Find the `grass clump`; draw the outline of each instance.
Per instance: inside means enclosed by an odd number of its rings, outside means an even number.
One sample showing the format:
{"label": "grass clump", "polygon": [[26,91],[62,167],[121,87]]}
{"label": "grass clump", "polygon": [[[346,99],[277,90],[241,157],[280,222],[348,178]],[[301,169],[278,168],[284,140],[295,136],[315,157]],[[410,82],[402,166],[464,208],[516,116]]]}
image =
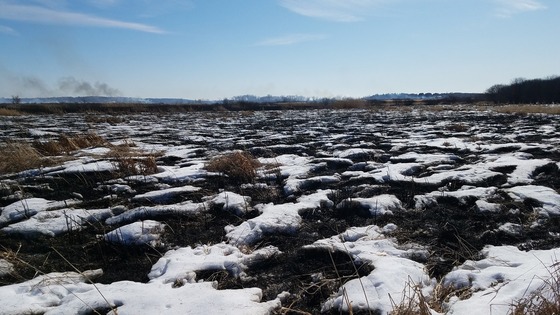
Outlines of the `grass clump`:
{"label": "grass clump", "polygon": [[107,123],[113,125],[115,125],[121,123],[125,121],[125,119],[119,116],[111,115],[105,115],[101,116],[99,115],[89,114],[85,116],[85,121],[89,123]]}
{"label": "grass clump", "polygon": [[41,141],[35,141],[33,144],[34,148],[38,150],[41,154],[51,156],[67,155],[74,151],[85,148],[105,145],[108,143],[102,137],[94,133],[86,133],[88,134],[74,135],[76,136],[61,135],[57,140]]}
{"label": "grass clump", "polygon": [[455,123],[453,124],[447,125],[446,128],[448,131],[457,132],[465,132],[469,130],[469,126],[465,125],[467,124],[459,123]]}
{"label": "grass clump", "polygon": [[49,163],[49,161],[42,156],[30,143],[19,143],[11,142],[0,147],[0,174],[14,172],[18,172],[29,169],[37,168]]}
{"label": "grass clump", "polygon": [[414,283],[412,280],[409,280],[402,292],[402,299],[398,304],[394,301],[392,301],[393,310],[389,312],[389,315],[431,315],[433,310],[438,313],[446,314],[448,310],[447,305],[451,298],[455,297],[460,300],[469,299],[472,295],[472,291],[470,287],[457,288],[451,284],[447,284],[442,281],[438,282],[432,291],[429,297],[425,296],[422,290],[422,286]]}
{"label": "grass clump", "polygon": [[24,114],[22,112],[13,109],[5,108],[0,108],[0,116],[20,116]]}
{"label": "grass clump", "polygon": [[126,142],[124,144],[112,147],[110,152],[106,156],[111,160],[120,176],[147,175],[157,173],[158,169],[156,160],[157,154],[147,153],[137,149],[134,143]]}
{"label": "grass clump", "polygon": [[430,308],[428,300],[423,294],[420,286],[415,284],[411,281],[409,281],[403,290],[403,297],[399,304],[392,300],[393,310],[389,312],[389,315],[432,315]]}
{"label": "grass clump", "polygon": [[56,140],[25,142],[9,142],[0,146],[0,174],[22,171],[52,165],[58,160],[59,162],[61,156],[67,156],[77,150],[85,148],[106,145],[106,140],[94,133],[88,133],[72,136],[62,135]]}
{"label": "grass clump", "polygon": [[337,109],[361,109],[366,108],[368,107],[368,103],[366,100],[362,99],[343,99],[341,100],[335,100],[330,106],[330,108]]}
{"label": "grass clump", "polygon": [[232,181],[238,183],[253,183],[257,175],[257,168],[261,166],[261,163],[248,152],[241,151],[237,151],[213,158],[205,167],[207,171],[220,173],[228,177]]}
{"label": "grass clump", "polygon": [[515,105],[511,105],[495,106],[489,107],[494,111],[499,113],[512,114],[543,114],[560,115],[560,106],[556,105],[540,105],[520,104]]}
{"label": "grass clump", "polygon": [[148,175],[152,174],[157,173],[157,168],[156,157],[153,155],[149,155],[140,157],[126,156],[122,155],[114,158],[114,163],[119,173],[124,176],[139,175]]}

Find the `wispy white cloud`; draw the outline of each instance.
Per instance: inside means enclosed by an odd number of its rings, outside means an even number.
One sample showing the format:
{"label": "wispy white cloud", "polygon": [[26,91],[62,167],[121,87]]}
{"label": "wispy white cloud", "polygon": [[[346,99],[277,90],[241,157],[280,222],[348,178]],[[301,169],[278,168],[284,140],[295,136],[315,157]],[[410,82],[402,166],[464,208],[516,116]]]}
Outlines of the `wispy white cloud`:
{"label": "wispy white cloud", "polygon": [[116,5],[119,1],[120,0],[88,0],[88,2],[94,6],[99,7],[108,7]]}
{"label": "wispy white cloud", "polygon": [[[174,13],[183,10],[191,10],[195,5],[193,0],[81,0],[92,6],[101,9],[112,9],[117,7],[126,8],[132,13],[142,17],[151,17],[163,15],[173,12]],[[52,0],[34,0],[37,1],[54,1]],[[54,0],[57,1],[69,1],[67,0]]]}
{"label": "wispy white cloud", "polygon": [[[32,0],[28,2],[32,2],[44,7],[60,9],[66,7],[68,4],[68,0]],[[10,1],[13,3],[17,3],[17,1]],[[7,2],[11,2],[9,1],[4,1]]]}
{"label": "wispy white cloud", "polygon": [[128,22],[117,20],[109,19],[92,15],[68,11],[59,10],[33,5],[19,5],[0,2],[0,19],[22,21],[36,23],[64,25],[76,25],[97,27],[116,28],[126,29],[144,32],[161,34],[166,32],[157,27],[139,23]]}
{"label": "wispy white cloud", "polygon": [[0,26],[0,34],[14,35],[19,35],[19,33],[13,29],[7,26],[1,25]]}
{"label": "wispy white cloud", "polygon": [[281,46],[292,45],[304,42],[315,41],[325,39],[327,35],[317,34],[292,34],[288,35],[278,37],[269,38],[259,42],[255,45],[260,46]]}
{"label": "wispy white cloud", "polygon": [[498,4],[498,8],[496,10],[496,15],[500,17],[510,17],[516,14],[533,11],[541,10],[546,9],[546,6],[537,0],[493,0]]}
{"label": "wispy white cloud", "polygon": [[363,20],[368,11],[372,9],[377,5],[387,0],[279,0],[280,5],[298,14],[305,16],[340,22],[353,22]]}
{"label": "wispy white cloud", "polygon": [[141,6],[139,6],[138,0],[127,0],[131,3],[122,3],[128,7],[135,6],[141,7],[137,9],[141,17],[149,18],[152,17],[165,15],[171,13],[175,13],[181,11],[190,10],[194,8],[195,6],[194,0],[145,0],[141,1]]}

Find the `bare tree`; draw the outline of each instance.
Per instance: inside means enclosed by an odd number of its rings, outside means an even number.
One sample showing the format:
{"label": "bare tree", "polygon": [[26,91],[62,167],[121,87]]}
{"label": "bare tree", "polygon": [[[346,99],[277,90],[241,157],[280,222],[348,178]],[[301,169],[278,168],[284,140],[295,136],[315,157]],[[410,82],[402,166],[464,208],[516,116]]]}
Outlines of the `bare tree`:
{"label": "bare tree", "polygon": [[13,97],[12,95],[12,104],[16,105],[21,103],[21,99],[18,95],[14,95]]}

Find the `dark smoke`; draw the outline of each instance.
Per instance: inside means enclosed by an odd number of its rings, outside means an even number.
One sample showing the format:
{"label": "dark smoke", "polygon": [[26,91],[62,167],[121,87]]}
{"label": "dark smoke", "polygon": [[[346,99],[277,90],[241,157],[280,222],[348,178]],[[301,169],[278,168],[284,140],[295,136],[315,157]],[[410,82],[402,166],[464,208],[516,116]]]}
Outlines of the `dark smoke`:
{"label": "dark smoke", "polygon": [[40,79],[35,77],[29,76],[20,77],[21,85],[22,86],[24,91],[32,91],[32,95],[37,93],[44,96],[49,94],[49,90],[45,83]]}
{"label": "dark smoke", "polygon": [[96,82],[92,85],[90,82],[79,80],[73,77],[64,77],[59,80],[58,85],[59,90],[67,94],[85,96],[120,96],[120,90],[110,87],[108,84],[100,82]]}

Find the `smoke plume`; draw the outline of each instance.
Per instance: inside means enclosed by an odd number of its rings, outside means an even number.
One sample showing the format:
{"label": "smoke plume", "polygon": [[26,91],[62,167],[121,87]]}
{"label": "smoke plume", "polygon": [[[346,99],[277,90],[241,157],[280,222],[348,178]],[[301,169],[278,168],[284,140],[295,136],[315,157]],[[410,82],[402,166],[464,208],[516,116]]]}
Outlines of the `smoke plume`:
{"label": "smoke plume", "polygon": [[120,91],[118,89],[110,87],[107,83],[99,82],[92,83],[74,78],[75,77],[64,77],[59,80],[58,85],[58,89],[62,92],[66,94],[80,96],[116,96],[120,95]]}

